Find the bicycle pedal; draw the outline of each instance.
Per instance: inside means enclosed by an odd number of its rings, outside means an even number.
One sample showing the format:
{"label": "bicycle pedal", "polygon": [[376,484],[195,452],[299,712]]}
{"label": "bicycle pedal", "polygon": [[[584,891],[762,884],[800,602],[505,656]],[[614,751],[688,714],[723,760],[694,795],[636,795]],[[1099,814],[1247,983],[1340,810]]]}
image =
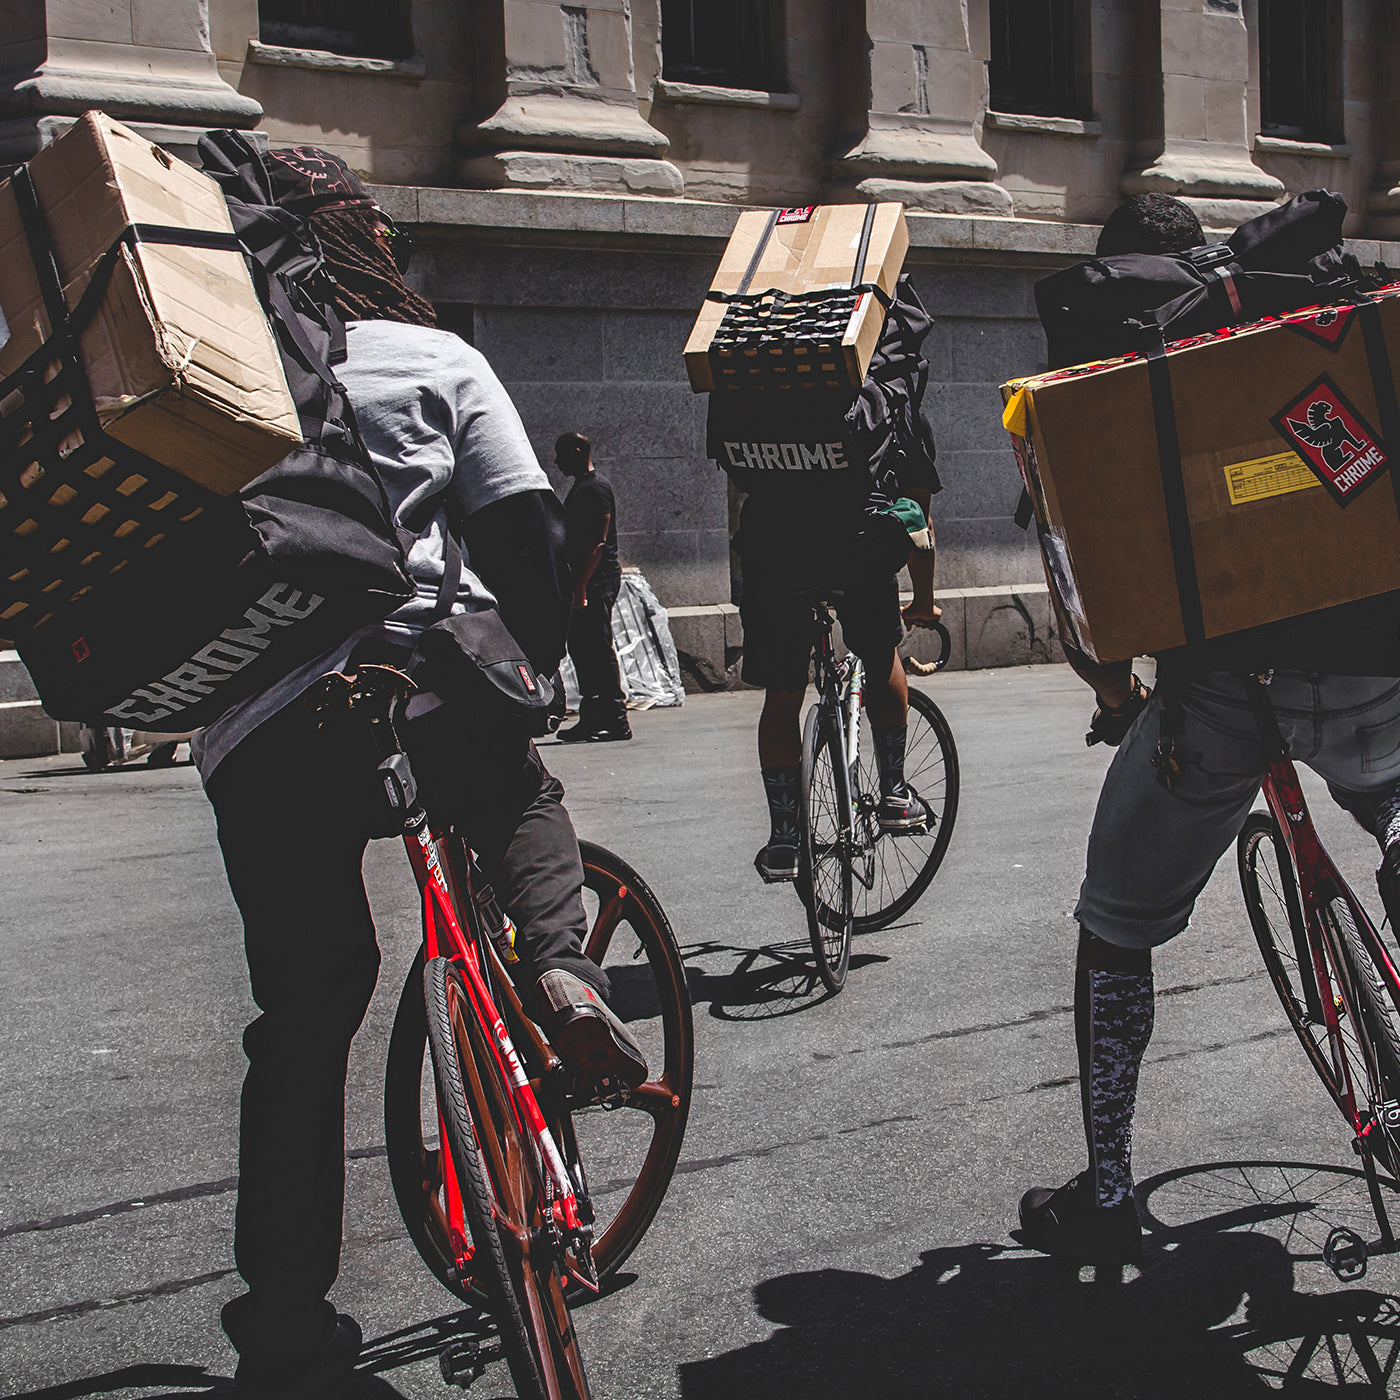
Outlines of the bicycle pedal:
{"label": "bicycle pedal", "polygon": [[465,1389],[471,1386],[484,1372],[486,1368],[503,1354],[500,1343],[483,1344],[473,1339],[460,1339],[446,1343],[439,1355],[440,1371],[445,1383]]}
{"label": "bicycle pedal", "polygon": [[1366,1274],[1369,1250],[1365,1241],[1353,1231],[1343,1227],[1336,1227],[1330,1232],[1322,1252],[1324,1261],[1339,1281],[1348,1282],[1359,1280]]}

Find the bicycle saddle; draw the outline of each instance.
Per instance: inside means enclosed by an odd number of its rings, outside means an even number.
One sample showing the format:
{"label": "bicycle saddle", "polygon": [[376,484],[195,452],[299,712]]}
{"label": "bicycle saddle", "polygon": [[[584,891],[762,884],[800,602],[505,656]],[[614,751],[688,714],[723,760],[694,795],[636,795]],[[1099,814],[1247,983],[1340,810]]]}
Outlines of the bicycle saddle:
{"label": "bicycle saddle", "polygon": [[407,675],[393,667],[378,665],[362,665],[351,673],[331,672],[319,678],[305,693],[304,703],[313,714],[320,716],[333,712],[348,712],[354,710],[367,710],[371,719],[388,717],[396,701],[414,693],[418,687]]}

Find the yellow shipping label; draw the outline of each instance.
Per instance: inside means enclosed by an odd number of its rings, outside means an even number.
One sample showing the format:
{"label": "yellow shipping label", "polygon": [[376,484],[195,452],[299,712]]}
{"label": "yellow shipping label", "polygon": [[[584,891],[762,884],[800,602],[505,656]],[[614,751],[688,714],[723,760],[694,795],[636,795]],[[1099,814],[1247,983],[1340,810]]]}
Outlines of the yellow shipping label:
{"label": "yellow shipping label", "polygon": [[1295,452],[1287,451],[1269,456],[1227,465],[1224,469],[1227,488],[1232,505],[1239,505],[1322,485],[1317,477]]}

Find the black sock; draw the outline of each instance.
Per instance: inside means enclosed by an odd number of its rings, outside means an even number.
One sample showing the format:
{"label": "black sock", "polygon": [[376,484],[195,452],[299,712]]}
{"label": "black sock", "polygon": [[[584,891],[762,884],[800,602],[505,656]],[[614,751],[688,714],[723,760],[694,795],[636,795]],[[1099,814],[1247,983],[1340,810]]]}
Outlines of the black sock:
{"label": "black sock", "polygon": [[1081,927],[1076,973],[1075,1021],[1080,1067],[1082,1109],[1096,1204],[1111,1207],[1127,1199],[1132,1192],[1131,1141],[1139,1067],[1152,1033],[1154,1018],[1154,992],[1150,950],[1127,950],[1105,942]]}
{"label": "black sock", "polygon": [[798,801],[801,770],[796,766],[774,766],[761,769],[770,815],[770,844],[796,845],[798,840]]}
{"label": "black sock", "polygon": [[904,771],[907,731],[907,726],[885,727],[871,725],[878,766],[881,796],[902,795],[904,791]]}

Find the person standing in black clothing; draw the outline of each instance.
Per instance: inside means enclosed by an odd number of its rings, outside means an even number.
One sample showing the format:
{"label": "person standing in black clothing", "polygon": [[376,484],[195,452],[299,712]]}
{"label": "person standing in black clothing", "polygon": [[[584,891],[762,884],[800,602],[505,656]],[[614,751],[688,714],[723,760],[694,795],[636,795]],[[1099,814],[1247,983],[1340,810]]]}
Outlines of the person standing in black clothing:
{"label": "person standing in black clothing", "polygon": [[615,499],[610,483],[593,467],[589,439],[576,431],[560,435],[555,444],[555,466],[574,482],[566,499],[566,553],[574,578],[574,595],[567,647],[576,672],[580,696],[578,723],[558,735],[563,742],[628,740],[632,738],[612,633],[612,613],[620,588]]}

